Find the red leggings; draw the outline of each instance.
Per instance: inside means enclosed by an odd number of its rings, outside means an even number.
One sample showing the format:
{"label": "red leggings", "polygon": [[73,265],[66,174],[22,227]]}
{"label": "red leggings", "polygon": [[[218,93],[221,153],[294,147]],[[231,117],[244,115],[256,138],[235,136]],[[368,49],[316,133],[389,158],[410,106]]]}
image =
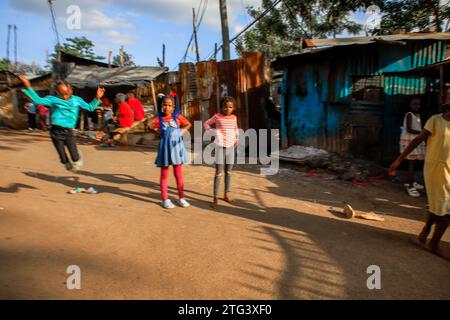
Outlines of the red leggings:
{"label": "red leggings", "polygon": [[[167,200],[168,198],[168,185],[169,167],[163,167],[161,168],[160,189],[161,187],[162,200]],[[182,172],[182,165],[173,165],[174,173],[176,180],[179,198],[183,198],[184,196],[184,182]]]}

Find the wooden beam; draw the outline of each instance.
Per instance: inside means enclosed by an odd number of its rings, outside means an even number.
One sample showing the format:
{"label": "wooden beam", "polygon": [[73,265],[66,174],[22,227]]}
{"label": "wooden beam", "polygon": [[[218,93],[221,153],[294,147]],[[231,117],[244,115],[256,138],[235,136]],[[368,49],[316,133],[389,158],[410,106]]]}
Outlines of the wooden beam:
{"label": "wooden beam", "polygon": [[151,88],[153,99],[154,107],[154,111],[156,115],[157,112],[157,100],[155,91],[154,82],[152,79],[151,84]]}

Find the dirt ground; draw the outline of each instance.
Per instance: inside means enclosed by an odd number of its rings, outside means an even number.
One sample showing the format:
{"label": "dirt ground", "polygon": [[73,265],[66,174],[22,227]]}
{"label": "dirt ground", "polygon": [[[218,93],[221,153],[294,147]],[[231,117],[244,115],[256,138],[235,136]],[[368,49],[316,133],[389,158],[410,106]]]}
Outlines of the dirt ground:
{"label": "dirt ground", "polygon": [[[0,298],[7,299],[450,299],[450,264],[412,244],[409,237],[417,234],[421,228],[425,210],[425,197],[414,199],[407,196],[400,186],[389,181],[374,181],[365,186],[357,186],[320,172],[315,176],[309,176],[299,168],[283,165],[278,174],[270,177],[260,175],[258,166],[237,166],[232,179],[235,204],[223,204],[216,211],[209,208],[214,170],[212,166],[183,166],[187,195],[192,207],[167,210],[160,207],[159,171],[154,164],[156,153],[154,149],[139,147],[104,149],[89,143],[79,144],[86,162],[82,172],[75,174],[66,171],[59,161],[48,136],[17,131],[0,130]],[[342,201],[348,201],[358,211],[378,213],[386,219],[382,222],[345,218],[341,215]],[[81,290],[67,290],[68,265],[78,265],[81,270]],[[366,285],[369,265],[378,265],[381,270],[381,290],[369,290]],[[100,192],[96,195],[66,193],[73,186],[92,186]],[[450,251],[450,236],[448,231],[444,237],[444,250]],[[175,198],[174,177],[170,176],[171,198]]]}

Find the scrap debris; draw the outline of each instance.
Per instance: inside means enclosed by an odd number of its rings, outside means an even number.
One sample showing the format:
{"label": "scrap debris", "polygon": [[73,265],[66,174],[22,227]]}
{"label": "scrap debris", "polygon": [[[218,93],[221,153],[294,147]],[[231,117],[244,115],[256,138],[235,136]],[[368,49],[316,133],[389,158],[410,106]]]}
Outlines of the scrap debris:
{"label": "scrap debris", "polygon": [[350,204],[344,202],[344,206],[343,211],[344,214],[347,219],[351,219],[355,217],[361,218],[366,220],[379,221],[384,221],[384,218],[377,214],[373,212],[367,212],[361,213],[357,215],[355,211],[351,206]]}

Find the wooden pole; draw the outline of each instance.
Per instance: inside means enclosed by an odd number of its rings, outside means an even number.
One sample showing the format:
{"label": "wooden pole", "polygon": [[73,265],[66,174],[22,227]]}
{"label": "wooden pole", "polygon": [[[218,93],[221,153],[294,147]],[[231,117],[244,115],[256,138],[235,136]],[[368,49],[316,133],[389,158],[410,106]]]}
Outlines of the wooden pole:
{"label": "wooden pole", "polygon": [[445,103],[446,94],[445,90],[444,73],[444,66],[442,65],[439,66],[440,82],[440,94],[439,112],[443,112],[442,108]]}
{"label": "wooden pole", "polygon": [[154,112],[156,115],[157,111],[157,100],[155,90],[154,83],[152,79],[151,84],[151,89],[153,98],[154,108]]}
{"label": "wooden pole", "polygon": [[217,60],[217,54],[218,48],[217,43],[215,43],[214,50],[214,60]]}
{"label": "wooden pole", "polygon": [[196,19],[195,10],[196,9],[192,8],[193,16],[193,29],[195,45],[196,54],[196,58],[197,64],[200,60],[198,44],[197,36]]}
{"label": "wooden pole", "polygon": [[108,68],[111,68],[112,64],[112,52],[110,49],[108,56]]}

